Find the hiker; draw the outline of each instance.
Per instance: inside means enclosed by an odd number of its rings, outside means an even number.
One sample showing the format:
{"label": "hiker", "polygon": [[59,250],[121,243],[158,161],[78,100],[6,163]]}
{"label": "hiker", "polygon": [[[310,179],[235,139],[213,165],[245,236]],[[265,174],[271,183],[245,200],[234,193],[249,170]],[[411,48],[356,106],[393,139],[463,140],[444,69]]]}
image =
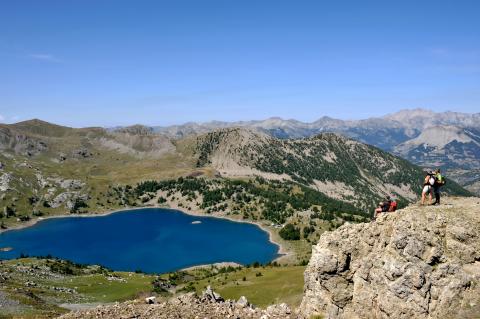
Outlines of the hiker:
{"label": "hiker", "polygon": [[433,192],[435,196],[435,202],[430,205],[440,205],[440,189],[444,184],[445,186],[445,179],[441,174],[440,169],[436,169],[435,172],[434,176],[435,178],[435,182],[433,186]]}
{"label": "hiker", "polygon": [[432,201],[432,195],[433,187],[435,183],[435,179],[434,175],[432,171],[428,171],[424,179],[422,194],[421,204],[424,205],[425,203],[425,198],[428,193],[429,196],[429,205]]}
{"label": "hiker", "polygon": [[387,212],[391,209],[390,208],[392,201],[390,197],[391,196],[387,196],[385,201],[379,203],[378,207],[375,210],[374,216],[375,220],[382,212]]}

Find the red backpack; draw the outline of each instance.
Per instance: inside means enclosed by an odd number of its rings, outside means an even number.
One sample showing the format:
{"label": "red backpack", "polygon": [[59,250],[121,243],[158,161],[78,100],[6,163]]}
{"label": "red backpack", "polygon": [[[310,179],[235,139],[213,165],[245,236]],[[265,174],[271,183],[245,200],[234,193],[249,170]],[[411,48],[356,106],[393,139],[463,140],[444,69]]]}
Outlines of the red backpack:
{"label": "red backpack", "polygon": [[397,203],[396,201],[392,201],[389,208],[389,212],[393,212],[396,211],[397,207]]}

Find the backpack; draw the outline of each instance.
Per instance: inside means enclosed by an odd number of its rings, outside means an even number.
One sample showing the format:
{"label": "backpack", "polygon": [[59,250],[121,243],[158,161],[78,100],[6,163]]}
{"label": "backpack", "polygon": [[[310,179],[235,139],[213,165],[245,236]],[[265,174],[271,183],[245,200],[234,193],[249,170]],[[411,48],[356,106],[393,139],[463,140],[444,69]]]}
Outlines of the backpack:
{"label": "backpack", "polygon": [[429,185],[433,186],[435,184],[436,178],[435,179],[434,175],[429,175],[429,177],[428,181]]}
{"label": "backpack", "polygon": [[446,184],[446,181],[444,177],[440,174],[439,174],[436,176],[437,184],[442,186]]}
{"label": "backpack", "polygon": [[397,202],[396,201],[392,201],[389,208],[389,212],[393,212],[396,211],[397,206]]}

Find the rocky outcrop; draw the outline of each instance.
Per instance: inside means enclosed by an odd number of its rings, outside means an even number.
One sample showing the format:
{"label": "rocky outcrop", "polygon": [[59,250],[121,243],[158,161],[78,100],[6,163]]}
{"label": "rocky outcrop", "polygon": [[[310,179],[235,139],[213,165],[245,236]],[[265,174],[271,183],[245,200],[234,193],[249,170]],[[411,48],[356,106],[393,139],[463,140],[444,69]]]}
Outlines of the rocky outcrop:
{"label": "rocky outcrop", "polygon": [[76,149],[72,151],[72,155],[74,158],[78,158],[80,159],[85,158],[89,158],[93,156],[93,154],[89,149],[85,148],[79,148],[81,149]]}
{"label": "rocky outcrop", "polygon": [[295,318],[289,307],[285,304],[271,306],[266,309],[255,308],[249,304],[245,297],[241,297],[239,301],[229,300],[224,301],[221,297],[210,288],[205,291],[200,298],[193,293],[186,294],[163,301],[159,301],[153,300],[153,303],[146,300],[144,302],[138,301],[132,301],[120,304],[116,304],[111,306],[100,306],[94,309],[72,312],[60,317],[63,319],[91,319],[102,318],[106,319],[129,318],[145,319],[150,318],[162,319],[179,318],[185,319],[204,318],[214,319],[237,318],[242,318],[251,319],[255,318],[268,319],[284,319]]}
{"label": "rocky outcrop", "polygon": [[317,245],[313,247],[312,257],[305,272],[305,290],[300,312],[306,319],[316,314],[330,318],[472,318],[480,313],[480,198],[450,198],[443,206],[424,207],[414,206],[380,217],[376,222],[351,225],[345,225],[333,232],[325,232]]}
{"label": "rocky outcrop", "polygon": [[6,125],[0,124],[0,150],[4,150],[13,151],[14,153],[19,154],[30,156],[36,155],[47,150],[48,148],[47,143],[43,140],[37,137],[29,136],[29,135],[11,128]]}

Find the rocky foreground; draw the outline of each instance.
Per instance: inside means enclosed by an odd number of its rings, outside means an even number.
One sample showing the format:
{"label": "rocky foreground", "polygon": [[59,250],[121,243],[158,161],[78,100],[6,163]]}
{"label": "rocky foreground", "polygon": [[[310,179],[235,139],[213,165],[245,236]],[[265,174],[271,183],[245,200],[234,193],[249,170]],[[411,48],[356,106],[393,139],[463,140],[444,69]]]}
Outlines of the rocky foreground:
{"label": "rocky foreground", "polygon": [[108,306],[101,306],[91,310],[87,310],[72,312],[61,317],[64,319],[88,319],[105,318],[120,319],[125,318],[145,319],[149,318],[162,319],[180,318],[213,319],[238,318],[284,319],[295,318],[290,309],[286,304],[274,305],[264,309],[257,308],[250,304],[246,298],[242,297],[237,301],[224,299],[208,287],[200,298],[193,293],[189,293],[161,302],[156,303],[154,298],[147,298],[146,302],[142,301],[134,301]]}
{"label": "rocky foreground", "polygon": [[225,300],[208,288],[201,297],[189,294],[149,305],[143,300],[108,306],[66,314],[62,318],[206,318],[417,318],[480,318],[480,198],[449,198],[440,206],[412,206],[394,213],[382,216],[375,222],[343,226],[335,231],[323,234],[318,244],[313,247],[312,257],[305,272],[305,286],[304,297],[300,308],[292,312],[286,304],[270,306],[266,309],[254,308],[244,297],[237,301]]}
{"label": "rocky foreground", "polygon": [[300,310],[303,316],[309,317],[315,314],[321,314],[326,318],[480,318],[480,198],[449,198],[444,205],[423,207],[411,206],[396,213],[383,216],[378,221],[367,224],[346,225],[333,232],[323,234],[318,244],[313,248],[312,257],[305,272],[305,291]]}

